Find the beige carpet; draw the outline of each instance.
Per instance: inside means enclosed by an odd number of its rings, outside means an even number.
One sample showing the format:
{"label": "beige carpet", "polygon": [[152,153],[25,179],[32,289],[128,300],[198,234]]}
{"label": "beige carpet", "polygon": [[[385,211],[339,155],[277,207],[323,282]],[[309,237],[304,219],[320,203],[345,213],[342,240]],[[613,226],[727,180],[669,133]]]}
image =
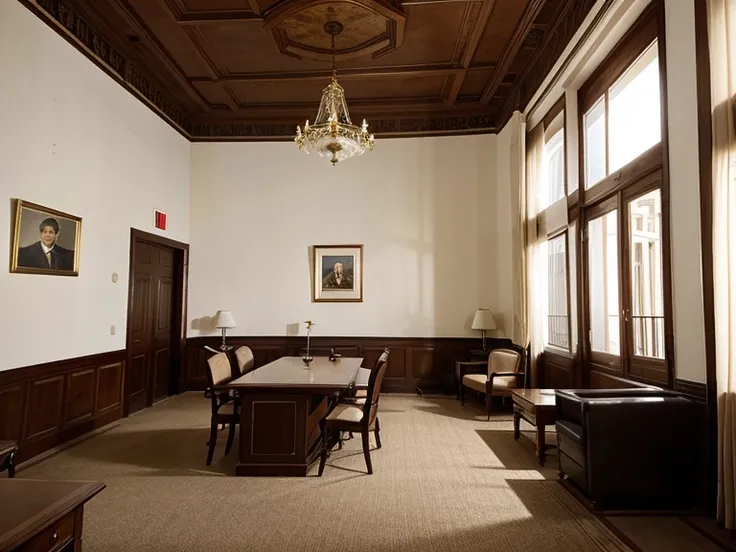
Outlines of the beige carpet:
{"label": "beige carpet", "polygon": [[499,414],[487,423],[481,407],[472,404],[463,408],[456,400],[383,395],[380,408],[383,448],[373,452],[374,475],[367,476],[358,438],[348,442],[346,447],[330,457],[323,478],[316,477],[316,464],[307,478],[234,478],[237,442],[228,458],[223,458],[225,436],[222,432],[212,467],[205,468],[208,404],[201,394],[184,394],[125,420],[117,427],[18,473],[21,478],[95,480],[104,482],[108,487],[86,507],[84,536],[85,552],[210,550],[275,551],[370,551],[629,552],[628,548],[555,482],[556,466],[553,456],[549,467],[540,471],[533,458],[534,445],[528,437],[514,442],[510,414]]}

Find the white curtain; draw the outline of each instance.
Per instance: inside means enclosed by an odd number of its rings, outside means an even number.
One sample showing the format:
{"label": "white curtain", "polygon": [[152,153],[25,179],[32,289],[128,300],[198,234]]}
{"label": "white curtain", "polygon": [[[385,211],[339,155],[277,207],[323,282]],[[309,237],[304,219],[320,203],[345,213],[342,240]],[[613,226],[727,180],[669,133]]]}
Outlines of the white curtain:
{"label": "white curtain", "polygon": [[734,99],[736,95],[736,0],[708,0],[708,20],[711,64],[713,155],[713,230],[714,284],[719,438],[718,443],[718,519],[729,529],[736,529],[736,421],[736,138],[734,112]]}
{"label": "white curtain", "polygon": [[524,143],[525,125],[522,121],[520,113],[516,112],[510,123],[514,125],[512,129],[511,160],[511,202],[512,224],[511,232],[512,244],[512,273],[513,319],[512,338],[513,342],[525,348],[529,345],[527,281],[526,251],[527,243],[526,212],[526,193],[524,157]]}
{"label": "white curtain", "polygon": [[544,136],[544,125],[540,122],[527,136],[526,150],[525,201],[524,224],[526,228],[525,274],[526,288],[526,310],[528,334],[527,335],[530,346],[532,387],[538,386],[538,359],[544,348],[545,309],[544,308],[547,290],[546,281],[548,271],[546,264],[546,234],[538,232],[538,217],[540,213],[540,200],[539,195],[543,166]]}

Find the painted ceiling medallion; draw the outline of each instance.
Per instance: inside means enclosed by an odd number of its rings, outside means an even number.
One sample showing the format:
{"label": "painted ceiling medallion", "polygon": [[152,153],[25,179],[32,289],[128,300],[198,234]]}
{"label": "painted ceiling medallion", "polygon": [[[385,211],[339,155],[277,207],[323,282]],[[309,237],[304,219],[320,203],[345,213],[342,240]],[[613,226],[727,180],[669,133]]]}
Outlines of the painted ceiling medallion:
{"label": "painted ceiling medallion", "polygon": [[[361,128],[352,124],[344,94],[344,89],[338,84],[334,54],[333,57],[333,71],[330,84],[323,90],[318,114],[312,126],[307,119],[303,131],[297,125],[297,133],[294,139],[300,149],[308,154],[316,153],[322,157],[328,157],[333,166],[339,162],[354,156],[362,155],[368,149],[372,150],[374,146],[374,135],[367,132],[368,125],[364,118]],[[341,34],[344,27],[340,22],[332,20],[324,24],[324,31],[330,38],[334,53],[337,36]]]}
{"label": "painted ceiling medallion", "polygon": [[329,61],[333,56],[331,36],[324,33],[323,25],[327,21],[340,21],[346,31],[335,38],[334,58],[339,61],[369,55],[375,58],[386,54],[400,47],[403,41],[406,15],[400,7],[387,0],[316,0],[286,0],[278,3],[264,14],[264,27],[271,31],[281,52],[296,58]]}

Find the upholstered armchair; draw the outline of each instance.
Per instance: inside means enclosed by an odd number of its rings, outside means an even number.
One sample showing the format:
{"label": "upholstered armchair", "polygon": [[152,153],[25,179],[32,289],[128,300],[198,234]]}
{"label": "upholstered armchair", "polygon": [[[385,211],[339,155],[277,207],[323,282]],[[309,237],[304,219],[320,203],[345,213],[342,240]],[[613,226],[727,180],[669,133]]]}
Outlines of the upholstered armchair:
{"label": "upholstered armchair", "polygon": [[522,357],[520,353],[511,349],[500,348],[491,351],[488,358],[487,373],[467,373],[463,369],[460,374],[462,384],[460,392],[461,404],[464,404],[465,386],[485,395],[489,421],[492,408],[492,396],[506,397],[511,395],[513,389],[525,387],[525,373],[522,366]]}

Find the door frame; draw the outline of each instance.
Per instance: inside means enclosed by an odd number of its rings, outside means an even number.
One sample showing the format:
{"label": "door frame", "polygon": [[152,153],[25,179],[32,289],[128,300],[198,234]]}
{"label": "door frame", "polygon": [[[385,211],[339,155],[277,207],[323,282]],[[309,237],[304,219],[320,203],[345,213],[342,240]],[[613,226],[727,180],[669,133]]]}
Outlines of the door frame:
{"label": "door frame", "polygon": [[[184,355],[186,340],[187,301],[189,257],[189,244],[173,240],[162,236],[131,228],[130,237],[129,277],[127,308],[126,343],[126,363],[128,367],[125,371],[123,397],[123,417],[127,417],[130,412],[129,378],[131,362],[131,349],[130,345],[132,325],[135,259],[137,244],[141,242],[168,247],[174,249],[174,271],[173,275],[174,297],[172,308],[173,317],[172,328],[178,331],[179,347],[173,346],[171,363],[173,369],[170,375],[169,390],[170,394],[176,394],[182,391]],[[174,335],[172,330],[172,343]]]}

